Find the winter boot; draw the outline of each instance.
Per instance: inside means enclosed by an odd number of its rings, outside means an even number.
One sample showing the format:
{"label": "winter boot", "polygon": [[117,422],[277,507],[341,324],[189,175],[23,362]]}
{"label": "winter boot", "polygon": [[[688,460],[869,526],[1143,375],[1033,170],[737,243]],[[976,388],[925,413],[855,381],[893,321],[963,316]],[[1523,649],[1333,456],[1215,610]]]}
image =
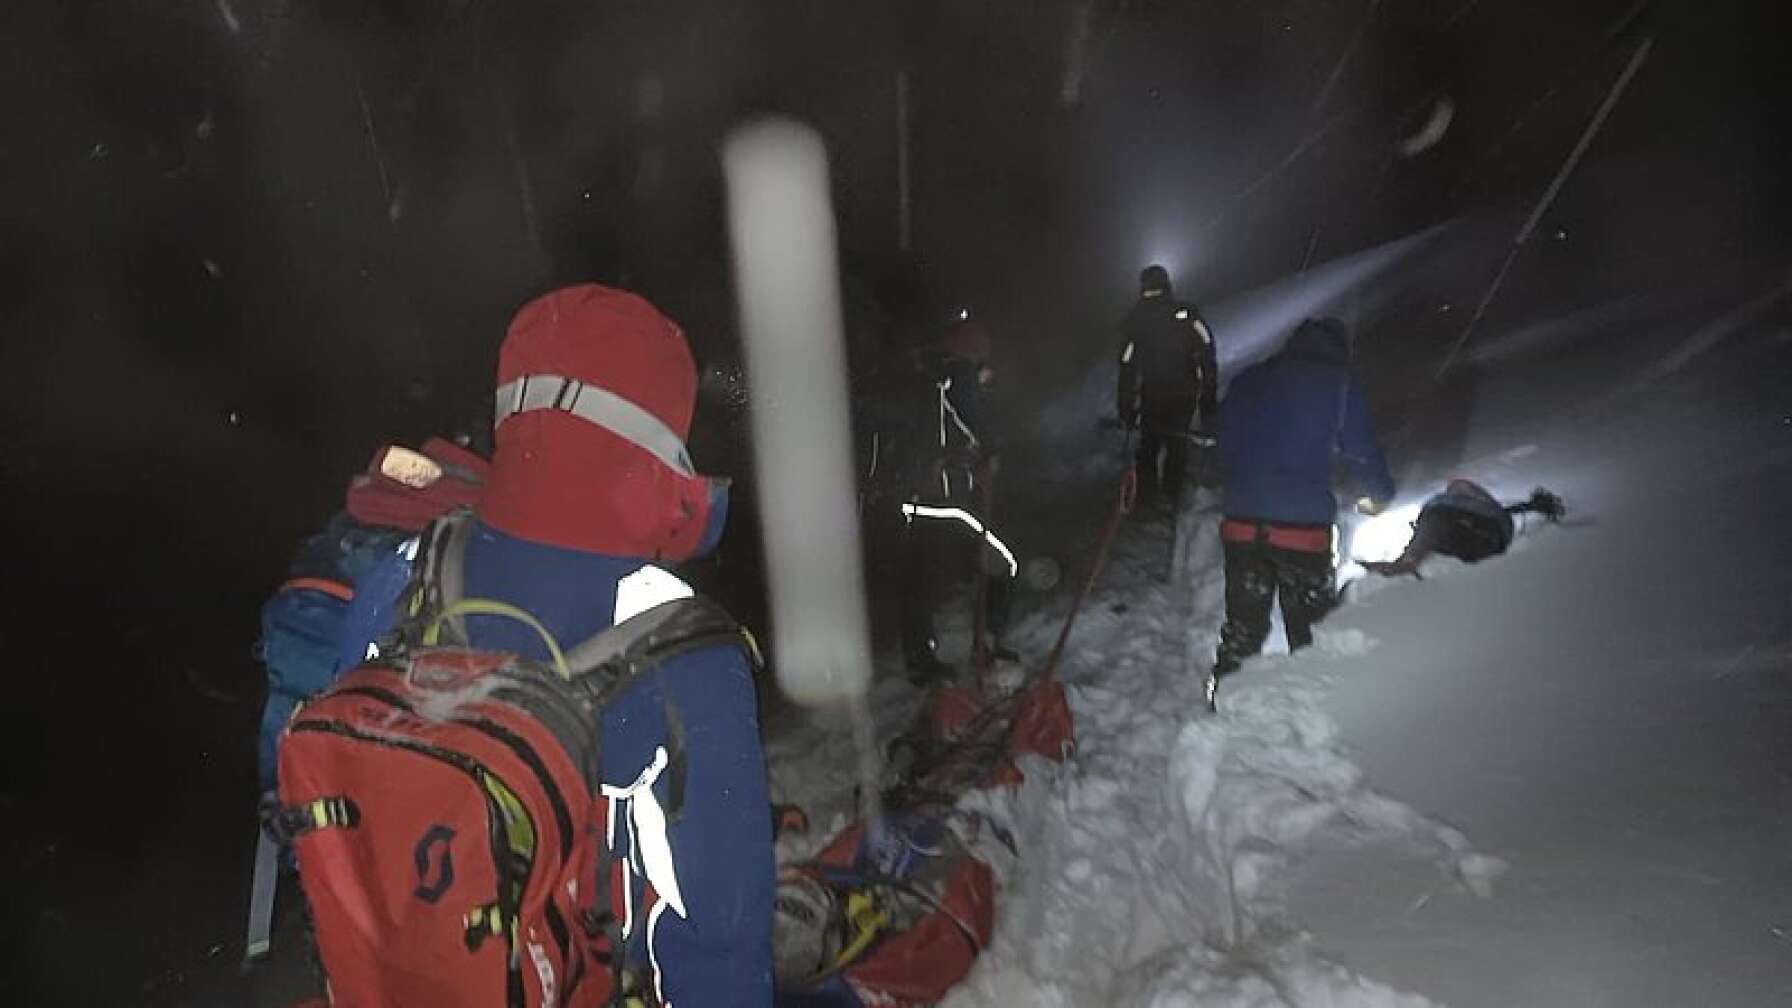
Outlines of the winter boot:
{"label": "winter boot", "polygon": [[1236,671],[1242,663],[1236,658],[1228,656],[1221,656],[1205,678],[1205,700],[1209,713],[1217,713],[1217,688],[1220,679]]}

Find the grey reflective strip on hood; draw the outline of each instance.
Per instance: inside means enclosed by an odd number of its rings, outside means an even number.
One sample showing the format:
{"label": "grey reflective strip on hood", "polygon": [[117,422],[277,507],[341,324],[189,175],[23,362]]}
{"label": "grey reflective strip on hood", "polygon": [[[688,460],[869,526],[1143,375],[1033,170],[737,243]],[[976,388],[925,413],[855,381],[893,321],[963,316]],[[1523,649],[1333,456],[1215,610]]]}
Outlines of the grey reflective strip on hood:
{"label": "grey reflective strip on hood", "polygon": [[494,427],[515,414],[543,409],[556,409],[573,414],[614,434],[652,454],[675,472],[688,478],[696,475],[683,440],[660,419],[636,404],[606,389],[553,374],[532,374],[513,380],[496,390]]}

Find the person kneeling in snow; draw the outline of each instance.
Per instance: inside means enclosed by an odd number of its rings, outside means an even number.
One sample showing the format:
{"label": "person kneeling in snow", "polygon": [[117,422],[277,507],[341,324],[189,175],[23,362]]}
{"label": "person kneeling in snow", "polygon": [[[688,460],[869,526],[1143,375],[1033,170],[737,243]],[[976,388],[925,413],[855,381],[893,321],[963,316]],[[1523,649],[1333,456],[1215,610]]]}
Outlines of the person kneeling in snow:
{"label": "person kneeling in snow", "polygon": [[[695,405],[696,369],[682,330],[645,300],[629,292],[588,284],[556,290],[524,306],[512,322],[500,352],[492,471],[464,557],[466,596],[501,600],[534,615],[560,641],[579,641],[691,589],[653,562],[679,562],[713,550],[725,521],[727,481],[696,475],[684,445]],[[660,1002],[681,1005],[768,1005],[771,985],[770,932],[774,878],[768,786],[760,741],[752,667],[737,648],[708,647],[678,655],[622,692],[604,711],[602,769],[606,793],[640,785],[682,790],[682,810],[652,839],[631,828],[627,842],[645,846],[647,857],[630,854],[661,899],[681,892],[683,905],[666,914],[656,905],[632,937],[645,944]],[[470,616],[466,621],[471,646],[546,658],[541,642],[529,627],[503,618]],[[658,756],[682,743],[687,757],[683,780],[650,782]],[[655,849],[669,852],[669,863],[655,865]],[[641,887],[639,869],[625,884]]]}
{"label": "person kneeling in snow", "polygon": [[1359,508],[1371,513],[1380,510],[1394,494],[1394,484],[1372,430],[1368,408],[1350,366],[1349,336],[1341,321],[1327,318],[1304,321],[1278,354],[1243,371],[1231,383],[1219,409],[1219,458],[1224,480],[1222,539],[1225,559],[1226,617],[1206,693],[1212,710],[1218,679],[1236,670],[1244,659],[1258,653],[1268,636],[1272,606],[1279,599],[1290,650],[1312,644],[1312,625],[1335,605],[1332,546],[1337,505],[1330,482],[1335,456],[1366,496]]}
{"label": "person kneeling in snow", "polygon": [[1506,552],[1515,535],[1514,515],[1540,512],[1551,521],[1559,521],[1566,511],[1560,497],[1540,487],[1526,501],[1503,505],[1478,483],[1460,478],[1449,481],[1444,491],[1427,500],[1413,524],[1413,535],[1399,557],[1392,561],[1360,561],[1366,570],[1387,576],[1407,574],[1419,577],[1418,567],[1429,554],[1437,553],[1471,563]]}

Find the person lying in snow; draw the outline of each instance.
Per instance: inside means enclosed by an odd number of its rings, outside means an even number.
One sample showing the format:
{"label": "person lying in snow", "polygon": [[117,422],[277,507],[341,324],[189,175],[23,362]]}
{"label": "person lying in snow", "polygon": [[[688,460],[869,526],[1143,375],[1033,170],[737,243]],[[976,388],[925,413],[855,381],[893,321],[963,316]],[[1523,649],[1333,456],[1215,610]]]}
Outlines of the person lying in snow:
{"label": "person lying in snow", "polygon": [[1409,575],[1420,577],[1418,568],[1427,556],[1437,553],[1471,563],[1506,552],[1515,535],[1515,514],[1541,513],[1551,521],[1560,521],[1566,511],[1560,497],[1539,486],[1526,501],[1503,505],[1479,484],[1461,478],[1451,480],[1444,491],[1427,500],[1413,526],[1413,535],[1399,557],[1392,561],[1361,561],[1364,569],[1386,576]]}

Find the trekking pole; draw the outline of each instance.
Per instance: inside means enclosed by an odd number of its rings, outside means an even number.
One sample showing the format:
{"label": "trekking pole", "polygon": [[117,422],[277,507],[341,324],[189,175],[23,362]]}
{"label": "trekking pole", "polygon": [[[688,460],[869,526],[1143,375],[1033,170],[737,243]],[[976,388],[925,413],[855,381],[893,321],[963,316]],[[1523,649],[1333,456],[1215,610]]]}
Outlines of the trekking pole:
{"label": "trekking pole", "polygon": [[265,793],[258,808],[255,855],[252,864],[251,897],[247,920],[244,954],[239,971],[246,973],[267,956],[271,948],[272,923],[279,871],[279,845],[260,821],[260,808],[275,801],[273,790]]}

